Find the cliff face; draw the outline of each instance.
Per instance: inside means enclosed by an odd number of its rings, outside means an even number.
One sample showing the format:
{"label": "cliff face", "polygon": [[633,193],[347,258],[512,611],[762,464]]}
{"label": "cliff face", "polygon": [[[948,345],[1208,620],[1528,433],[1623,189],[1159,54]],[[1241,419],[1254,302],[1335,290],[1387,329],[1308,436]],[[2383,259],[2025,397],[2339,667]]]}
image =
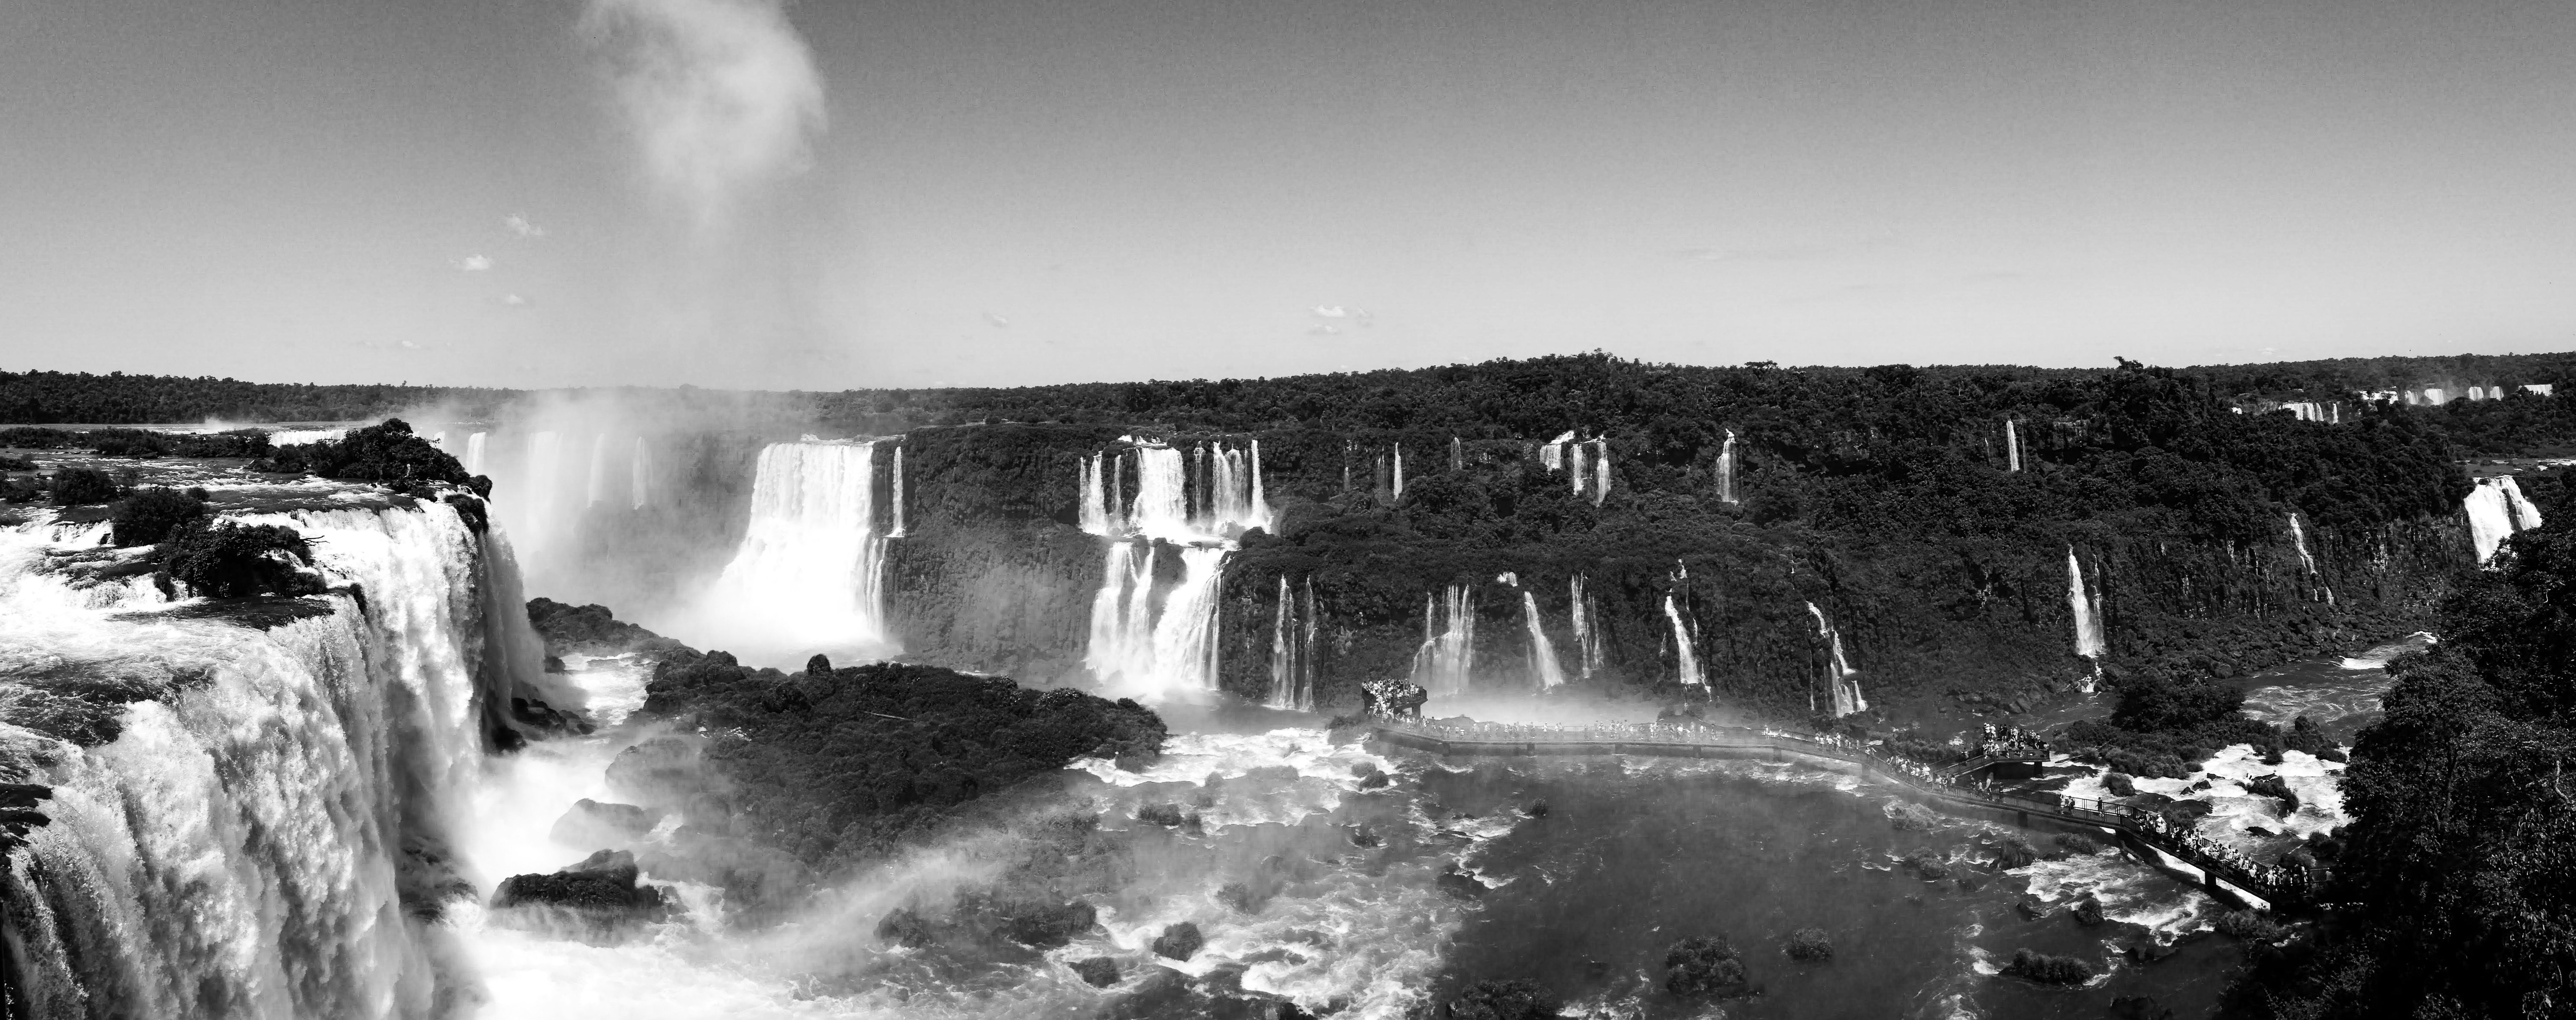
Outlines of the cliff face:
{"label": "cliff face", "polygon": [[[1718,696],[1789,710],[1830,707],[1834,651],[1816,616],[1835,629],[1864,697],[2062,690],[2094,670],[2077,652],[2067,557],[2073,551],[2106,641],[2105,671],[2168,670],[2230,675],[2416,628],[2472,552],[2457,516],[2293,529],[2286,509],[2243,538],[2190,533],[2170,516],[2142,510],[2069,521],[2026,521],[1978,534],[1856,533],[1778,519],[1718,498],[1713,470],[1611,461],[1609,490],[1575,491],[1568,461],[1549,468],[1541,442],[1384,433],[1345,437],[1299,428],[1246,434],[1159,436],[1180,451],[1258,443],[1273,529],[1244,533],[1225,562],[1216,612],[1216,679],[1229,693],[1271,701],[1279,683],[1308,685],[1319,707],[1346,707],[1362,681],[1414,675],[1429,635],[1452,634],[1448,662],[1467,664],[1473,691],[1536,691],[1546,673],[1529,626],[1531,611],[1565,682],[1677,694],[1687,654]],[[890,553],[889,607],[909,656],[1044,681],[1078,678],[1110,541],[1080,530],[1084,459],[1110,450],[1102,486],[1132,499],[1139,479],[1114,427],[1081,425],[999,425],[916,431],[905,437],[908,531]],[[1177,556],[1156,557],[1158,601],[1180,578]],[[1212,500],[1205,471],[1190,472],[1192,506]],[[1404,490],[1395,494],[1396,444],[1402,443]],[[1585,599],[1583,634],[1575,627],[1577,580]]]}

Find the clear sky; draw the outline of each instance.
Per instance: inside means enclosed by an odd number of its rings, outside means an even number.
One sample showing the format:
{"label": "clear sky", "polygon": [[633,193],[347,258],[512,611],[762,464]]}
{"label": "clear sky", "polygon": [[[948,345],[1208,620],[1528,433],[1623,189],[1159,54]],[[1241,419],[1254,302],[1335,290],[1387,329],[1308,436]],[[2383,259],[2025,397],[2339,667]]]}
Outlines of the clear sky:
{"label": "clear sky", "polygon": [[2114,354],[2167,364],[2381,354],[2576,350],[2576,5],[2560,0],[2116,2],[1467,2],[1463,0],[805,0],[41,0],[0,5],[0,368],[219,374],[260,380],[545,386],[629,383],[821,388],[1207,377],[1412,366],[1591,349],[1678,362],[2107,364]]}

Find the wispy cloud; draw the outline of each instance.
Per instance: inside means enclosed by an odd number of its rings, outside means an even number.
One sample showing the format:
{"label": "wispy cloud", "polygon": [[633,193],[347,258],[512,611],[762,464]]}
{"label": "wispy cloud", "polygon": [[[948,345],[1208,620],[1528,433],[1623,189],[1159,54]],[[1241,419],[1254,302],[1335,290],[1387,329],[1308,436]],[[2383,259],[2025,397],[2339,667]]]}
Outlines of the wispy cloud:
{"label": "wispy cloud", "polygon": [[529,307],[530,303],[527,298],[515,293],[502,295],[498,300],[503,306],[511,308],[524,308]]}
{"label": "wispy cloud", "polygon": [[703,225],[719,220],[745,187],[805,169],[810,138],[825,128],[824,88],[811,51],[785,15],[782,0],[589,0],[581,21],[582,33],[609,70],[622,112],[641,149],[652,180],[689,206]]}
{"label": "wispy cloud", "polygon": [[518,236],[525,238],[542,238],[546,236],[546,230],[521,214],[513,214],[504,218],[503,222],[506,227]]}
{"label": "wispy cloud", "polygon": [[455,265],[457,269],[467,272],[481,272],[490,270],[493,265],[493,260],[487,256],[479,254],[471,254],[457,261]]}

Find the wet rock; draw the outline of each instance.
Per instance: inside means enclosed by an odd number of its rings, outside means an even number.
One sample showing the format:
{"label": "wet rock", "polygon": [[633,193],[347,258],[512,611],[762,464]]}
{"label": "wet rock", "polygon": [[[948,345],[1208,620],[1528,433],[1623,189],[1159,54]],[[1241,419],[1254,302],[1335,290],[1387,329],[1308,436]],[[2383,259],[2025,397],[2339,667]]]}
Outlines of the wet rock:
{"label": "wet rock", "polygon": [[1926,806],[1899,799],[1892,799],[1883,807],[1883,812],[1897,829],[1907,831],[1928,831],[1938,826],[1939,815]]}
{"label": "wet rock", "polygon": [[1361,790],[1368,791],[1386,788],[1391,785],[1392,779],[1385,772],[1374,772],[1361,779],[1359,786]]}
{"label": "wet rock", "polygon": [[1188,961],[1204,944],[1204,938],[1195,924],[1188,922],[1181,922],[1166,927],[1152,942],[1150,948],[1156,955],[1175,960]]}
{"label": "wet rock", "polygon": [[590,942],[614,941],[645,925],[669,920],[676,906],[659,888],[639,883],[639,871],[630,853],[604,850],[553,874],[525,874],[508,877],[497,887],[490,905],[497,912],[518,915],[512,922],[534,917],[533,927],[568,929],[567,933]]}
{"label": "wet rock", "polygon": [[1957,876],[1954,880],[1956,887],[1964,892],[1975,892],[1981,890],[1985,882],[1984,876],[1971,873],[1964,873]]}
{"label": "wet rock", "polygon": [[2177,951],[2172,947],[2149,942],[2127,946],[2123,953],[2130,962],[2143,965],[2158,962],[2172,956]]}
{"label": "wet rock", "polygon": [[1462,900],[1472,900],[1482,898],[1489,890],[1484,884],[1471,874],[1454,867],[1437,877],[1436,884],[1444,893]]}
{"label": "wet rock", "polygon": [[1353,846],[1363,848],[1375,848],[1381,846],[1384,840],[1365,824],[1354,823],[1349,828],[1348,840]]}
{"label": "wet rock", "polygon": [[898,908],[883,916],[875,929],[874,935],[882,943],[920,949],[934,943],[938,940],[935,927],[917,912],[908,908]]}
{"label": "wet rock", "polygon": [[2271,797],[2282,801],[2276,812],[2283,817],[2296,813],[2301,803],[2295,792],[2291,791],[2282,777],[2277,774],[2267,774],[2245,784],[2245,789],[2253,795]]}
{"label": "wet rock", "polygon": [[555,822],[548,834],[553,841],[567,845],[618,846],[638,840],[650,832],[663,816],[663,812],[632,805],[582,799]]}
{"label": "wet rock", "polygon": [[2016,901],[2013,906],[2013,911],[2027,921],[2034,921],[2046,916],[2049,911],[2047,905],[2035,899],[2025,897]]}
{"label": "wet rock", "polygon": [[2132,777],[2122,772],[2110,772],[2103,777],[2102,784],[2106,792],[2115,797],[2128,797],[2136,795],[2137,791]]}
{"label": "wet rock", "polygon": [[1103,1015],[1108,1020],[1144,1020],[1155,1017],[1196,1015],[1205,1005],[1204,999],[1194,993],[1186,976],[1166,968],[1154,967],[1138,982],[1137,987],[1113,1001]]}
{"label": "wet rock", "polygon": [[1533,802],[1525,808],[1523,813],[1528,817],[1535,818],[1542,818],[1548,816],[1551,809],[1544,799]]}
{"label": "wet rock", "polygon": [[1898,861],[1899,866],[1924,881],[1940,881],[1950,877],[1951,870],[1943,854],[1929,848],[1920,848],[1907,854]]}
{"label": "wet rock", "polygon": [[2067,854],[2077,856],[2092,856],[2101,853],[2104,847],[2098,840],[2086,835],[2074,833],[2062,833],[2053,838],[2053,843],[2057,848]]}
{"label": "wet rock", "polygon": [[2088,927],[2100,925],[2104,920],[2103,906],[2096,897],[2088,895],[2073,906],[2071,913],[2078,925]]}
{"label": "wet rock", "polygon": [[1995,870],[2006,871],[2030,865],[2039,859],[2039,852],[2028,840],[2018,836],[2010,836],[1994,845],[1994,855],[1990,863]]}
{"label": "wet rock", "polygon": [[1180,827],[1186,821],[1180,805],[1169,803],[1140,806],[1134,817],[1139,821],[1171,828]]}
{"label": "wet rock", "polygon": [[1214,1000],[1207,1015],[1212,1020],[1312,1020],[1314,1016],[1290,1001],[1256,995],[1220,997]]}
{"label": "wet rock", "polygon": [[1095,957],[1071,962],[1069,966],[1080,978],[1093,987],[1108,987],[1117,983],[1120,978],[1120,969],[1116,960],[1108,957]]}
{"label": "wet rock", "polygon": [[1216,898],[1219,902],[1236,911],[1244,913],[1256,913],[1260,905],[1250,885],[1242,882],[1226,883],[1217,891]]}

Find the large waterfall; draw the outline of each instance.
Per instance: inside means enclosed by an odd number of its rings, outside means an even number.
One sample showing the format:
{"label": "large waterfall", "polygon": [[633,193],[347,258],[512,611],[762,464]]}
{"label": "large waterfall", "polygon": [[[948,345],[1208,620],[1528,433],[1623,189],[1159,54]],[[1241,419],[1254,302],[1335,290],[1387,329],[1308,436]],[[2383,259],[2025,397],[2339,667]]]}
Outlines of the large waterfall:
{"label": "large waterfall", "polygon": [[482,475],[487,473],[486,453],[488,432],[478,431],[471,434],[467,440],[463,468],[470,475]]}
{"label": "large waterfall", "polygon": [[2022,469],[2021,448],[2017,433],[2016,423],[2008,418],[2004,424],[2004,439],[2008,460],[2008,472],[2019,473]]}
{"label": "large waterfall", "polygon": [[1588,679],[1603,667],[1605,661],[1603,636],[1600,629],[1597,610],[1587,592],[1584,577],[1578,574],[1569,581],[1572,625],[1576,640],[1580,676]]}
{"label": "large waterfall", "polygon": [[631,509],[641,510],[649,505],[651,500],[652,461],[648,441],[643,435],[634,437],[630,468]]}
{"label": "large waterfall", "polygon": [[1830,624],[1820,608],[1811,601],[1806,604],[1819,629],[1819,638],[1827,645],[1829,652],[1828,666],[1833,716],[1840,717],[1867,710],[1868,706],[1855,677],[1857,672],[1848,665],[1838,631]]}
{"label": "large waterfall", "polygon": [[748,528],[735,554],[705,594],[694,617],[697,632],[683,634],[691,643],[788,664],[818,651],[880,657],[890,650],[884,603],[885,538],[876,531],[875,442],[808,442],[770,444],[758,456]]}
{"label": "large waterfall", "polygon": [[1424,635],[1412,662],[1411,681],[1434,695],[1456,696],[1468,691],[1473,665],[1475,619],[1473,589],[1466,584],[1451,584],[1440,595],[1425,595]]}
{"label": "large waterfall", "polygon": [[[418,510],[313,509],[246,519],[293,526],[312,539],[324,579],[365,593],[322,596],[327,611],[263,629],[157,611],[162,599],[148,584],[77,589],[41,567],[49,555],[97,543],[95,530],[37,524],[0,532],[0,686],[12,706],[50,709],[17,715],[0,750],[13,780],[52,787],[44,823],[10,857],[5,896],[25,1016],[433,1017],[470,992],[471,976],[444,973],[451,934],[427,920],[464,880],[481,885],[492,876],[454,871],[468,816],[465,795],[478,773],[494,656],[534,655],[511,637],[486,634],[493,582],[510,571],[478,554],[478,540],[450,506],[424,502]],[[78,742],[63,738],[58,723],[86,715],[110,727]]]}
{"label": "large waterfall", "polygon": [[2085,583],[2078,557],[2070,544],[2068,551],[2069,591],[2070,611],[2075,623],[2075,655],[2099,663],[2105,649],[2099,615]]}
{"label": "large waterfall", "polygon": [[1611,473],[1607,440],[1599,437],[1589,441],[1577,440],[1575,431],[1568,431],[1540,447],[1541,463],[1550,470],[1563,470],[1567,472],[1570,491],[1579,498],[1587,495],[1595,506],[1601,505],[1611,484]]}
{"label": "large waterfall", "polygon": [[2515,479],[2509,475],[2477,479],[2476,486],[2464,501],[2463,508],[2467,515],[2478,563],[2484,564],[2491,560],[2505,539],[2518,531],[2539,527],[2542,521],[2538,508],[2521,493]]}
{"label": "large waterfall", "polygon": [[[1103,588],[1095,595],[1085,661],[1095,678],[1108,687],[1152,700],[1216,689],[1217,613],[1225,557],[1235,548],[1234,534],[1271,525],[1257,441],[1238,446],[1218,442],[1184,451],[1164,444],[1130,438],[1127,450],[1083,457],[1080,468],[1078,521],[1085,532],[1108,537]],[[1180,546],[1183,577],[1157,600],[1154,566],[1160,555],[1158,542]],[[1138,480],[1133,501],[1120,506],[1120,480],[1131,462]]]}
{"label": "large waterfall", "polygon": [[1184,577],[1156,602],[1154,582],[1160,547],[1148,542],[1115,542],[1109,546],[1103,587],[1095,597],[1085,663],[1105,689],[1150,700],[1215,689],[1218,627],[1216,608],[1222,561],[1228,550],[1219,546],[1196,546],[1180,549]]}
{"label": "large waterfall", "polygon": [[1664,600],[1664,611],[1671,625],[1676,649],[1677,680],[1685,686],[1705,686],[1705,677],[1697,655],[1693,630],[1681,614],[1673,597],[1668,594]]}

